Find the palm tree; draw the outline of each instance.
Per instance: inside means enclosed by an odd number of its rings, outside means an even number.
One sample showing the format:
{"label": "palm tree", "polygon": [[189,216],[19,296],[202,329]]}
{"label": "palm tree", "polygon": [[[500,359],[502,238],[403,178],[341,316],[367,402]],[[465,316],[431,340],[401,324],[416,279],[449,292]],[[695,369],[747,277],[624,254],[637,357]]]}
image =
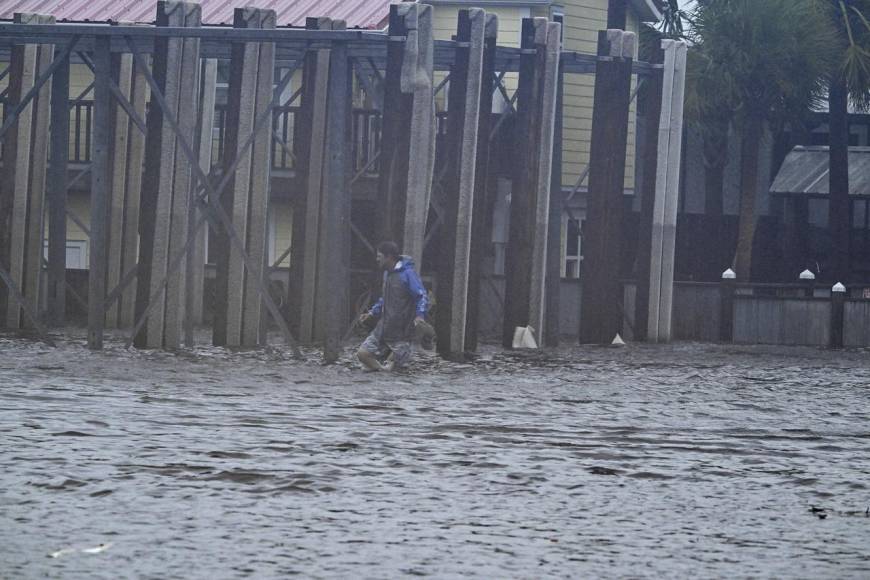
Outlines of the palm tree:
{"label": "palm tree", "polygon": [[737,247],[733,263],[738,279],[748,280],[751,273],[751,257],[756,221],[755,209],[758,184],[758,155],[766,127],[778,125],[820,102],[824,95],[823,74],[830,65],[832,41],[831,28],[816,25],[821,16],[816,0],[704,0],[699,2],[692,15],[694,38],[704,65],[702,74],[711,88],[703,94],[705,110],[723,110],[733,112],[734,127],[741,137],[741,157],[740,210]]}
{"label": "palm tree", "polygon": [[849,102],[865,111],[870,101],[870,26],[867,18],[870,14],[870,0],[816,0],[826,17],[821,23],[832,26],[835,37],[836,56],[828,76],[828,97],[830,146],[829,201],[829,224],[834,252],[831,269],[835,281],[849,282],[850,207],[848,164],[849,120]]}

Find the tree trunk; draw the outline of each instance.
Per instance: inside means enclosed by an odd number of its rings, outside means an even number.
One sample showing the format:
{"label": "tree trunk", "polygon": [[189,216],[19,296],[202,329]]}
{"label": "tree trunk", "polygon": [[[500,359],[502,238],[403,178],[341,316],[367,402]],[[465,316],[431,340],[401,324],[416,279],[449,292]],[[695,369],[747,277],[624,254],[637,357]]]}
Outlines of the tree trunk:
{"label": "tree trunk", "polygon": [[755,209],[758,180],[758,158],[763,128],[763,120],[756,115],[750,115],[743,130],[741,153],[741,191],[737,249],[734,261],[734,268],[739,281],[748,281],[751,276],[752,249],[756,223]]}
{"label": "tree trunk", "polygon": [[829,93],[829,111],[830,143],[829,228],[832,244],[832,252],[830,268],[833,282],[848,283],[849,273],[849,247],[850,215],[848,149],[849,132],[848,115],[848,94],[844,77],[839,77],[831,83]]}

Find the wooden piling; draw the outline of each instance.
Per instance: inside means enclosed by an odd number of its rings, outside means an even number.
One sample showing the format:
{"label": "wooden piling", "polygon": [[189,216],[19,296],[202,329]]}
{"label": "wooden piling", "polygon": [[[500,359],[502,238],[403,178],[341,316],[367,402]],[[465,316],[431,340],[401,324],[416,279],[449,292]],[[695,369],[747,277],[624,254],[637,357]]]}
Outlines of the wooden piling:
{"label": "wooden piling", "polygon": [[[247,239],[248,206],[251,172],[251,149],[240,151],[245,138],[253,131],[259,43],[233,43],[232,52],[224,150],[224,165],[228,167],[233,164],[238,154],[242,153],[242,160],[237,166],[227,190],[222,196],[220,201],[242,241]],[[243,302],[244,276],[244,265],[240,250],[231,244],[228,232],[221,232],[219,236],[221,249],[218,254],[217,265],[215,317],[213,341],[216,346],[240,346]],[[237,8],[234,14],[234,28],[253,28],[259,26],[259,13],[254,9]]]}
{"label": "wooden piling", "polygon": [[[136,303],[136,320],[140,319],[148,308],[152,295],[158,302],[152,306],[146,323],[134,338],[134,344],[140,348],[161,348],[163,344],[165,305],[165,291],[159,286],[166,275],[169,257],[169,244],[171,221],[173,182],[176,152],[176,135],[163,110],[152,100],[147,122],[148,128],[145,157],[145,168],[141,196],[140,225],[140,254]],[[156,39],[152,70],[155,81],[165,100],[174,113],[178,111],[183,39],[166,37]],[[183,2],[160,1],[157,5],[156,26],[183,27],[185,20],[185,7]]]}
{"label": "wooden piling", "polygon": [[[246,272],[245,278],[241,345],[245,347],[254,347],[259,343],[260,333],[262,300],[258,288],[260,281],[268,292],[270,286],[268,278],[267,226],[272,160],[272,125],[271,120],[256,138],[252,148],[250,192],[248,214],[248,232],[246,249],[253,262],[253,269]],[[257,67],[257,81],[255,87],[255,119],[271,110],[272,88],[274,81],[275,57],[275,43],[260,43]],[[258,27],[264,29],[274,29],[276,25],[276,16],[273,10],[260,10]]]}
{"label": "wooden piling", "polygon": [[[687,52],[686,42],[664,40],[662,45],[666,52],[674,51],[674,62],[673,87],[671,93],[671,100],[666,175],[659,174],[657,179],[664,179],[666,184],[662,186],[665,193],[663,214],[656,212],[662,223],[661,268],[657,334],[648,336],[649,340],[664,342],[671,341],[674,278],[675,268],[676,226],[678,211],[680,182],[682,162],[683,117]],[[665,170],[659,158],[660,170]],[[659,189],[657,180],[657,194]]]}
{"label": "wooden piling", "polygon": [[[529,323],[537,332],[539,344],[543,344],[546,331],[545,318],[548,241],[551,224],[550,206],[552,171],[553,145],[555,128],[556,105],[559,77],[558,73],[561,47],[561,25],[553,21],[537,27],[535,44],[538,54],[539,79],[540,87],[539,94],[540,104],[536,106],[539,113],[535,129],[540,134],[537,138],[538,150],[535,162],[535,179],[534,234],[532,242],[532,266],[530,280]],[[561,230],[561,219],[559,225]]]}
{"label": "wooden piling", "polygon": [[321,239],[323,244],[318,267],[318,290],[325,305],[324,362],[331,363],[337,361],[341,348],[341,342],[349,321],[348,313],[350,260],[350,189],[347,165],[350,158],[348,133],[350,125],[350,73],[347,43],[335,41],[330,54],[326,136],[326,158],[322,196],[322,213],[324,234]]}
{"label": "wooden piling", "polygon": [[495,14],[486,14],[485,33],[478,122],[478,137],[473,206],[471,251],[470,256],[467,301],[465,347],[466,351],[476,351],[478,347],[478,333],[480,313],[480,298],[481,276],[487,251],[491,243],[491,219],[489,212],[491,205],[489,195],[490,139],[493,93],[495,89],[495,59],[497,47],[498,19]]}
{"label": "wooden piling", "polygon": [[534,162],[538,150],[537,133],[534,128],[536,117],[539,88],[536,77],[537,52],[535,48],[535,23],[533,19],[523,19],[521,34],[521,49],[517,94],[517,111],[514,135],[514,174],[511,190],[509,233],[505,262],[505,294],[502,342],[505,348],[512,348],[514,328],[529,325],[528,310],[530,296],[529,277],[532,259],[533,222],[530,216],[534,216],[534,189],[535,185]]}
{"label": "wooden piling", "polygon": [[[109,221],[107,241],[108,245],[107,286],[110,290],[117,286],[122,276],[123,233],[125,207],[128,153],[128,145],[130,134],[130,118],[119,103],[115,103],[111,128],[113,144],[110,154],[111,179]],[[132,54],[112,54],[112,77],[117,85],[122,96],[130,101],[132,84]],[[120,304],[113,304],[106,310],[106,327],[117,328],[120,320]],[[134,127],[133,131],[139,130]]]}
{"label": "wooden piling", "polygon": [[[137,127],[131,127],[128,137],[129,147],[126,168],[127,174],[125,184],[124,217],[121,263],[121,271],[124,276],[134,268],[138,268],[140,240],[139,236],[141,196],[143,183],[146,135]],[[145,118],[148,92],[147,84],[143,71],[136,68],[132,71],[131,86],[131,106],[141,120]],[[135,322],[136,297],[138,283],[131,283],[123,289],[120,300],[119,325],[125,327],[131,327]]]}
{"label": "wooden piling", "polygon": [[88,348],[95,350],[102,349],[105,318],[104,304],[106,293],[106,280],[109,196],[111,185],[110,165],[112,98],[110,90],[111,68],[110,37],[101,36],[95,39],[93,58],[94,64],[94,123],[90,202],[90,232],[88,294]]}
{"label": "wooden piling", "polygon": [[555,121],[560,39],[560,24],[548,22],[546,18],[524,19],[521,41],[520,69],[515,132],[517,158],[514,165],[516,169],[511,191],[509,238],[506,257],[506,282],[503,339],[503,346],[511,348],[515,327],[532,326],[540,342],[542,335],[545,312],[545,291],[551,174]]}
{"label": "wooden piling", "polygon": [[[34,105],[32,100],[19,114],[15,124],[4,134],[3,199],[0,205],[0,219],[4,220],[2,231],[2,257],[12,281],[21,289],[24,276],[28,192]],[[36,74],[38,47],[32,44],[12,46],[11,51],[7,109],[17,105],[34,85]],[[13,296],[14,292],[6,290],[4,285],[5,305],[3,319],[7,328],[18,330],[21,326],[21,307]],[[38,15],[18,13],[14,17],[17,24],[38,24]]]}
{"label": "wooden piling", "polygon": [[[194,144],[197,118],[200,63],[200,40],[195,38],[185,38],[181,46],[182,51],[179,63],[180,74],[176,115],[180,132],[178,137]],[[169,260],[184,250],[188,236],[189,211],[191,206],[192,182],[192,164],[179,144],[175,150],[174,173],[172,179],[171,223],[168,256]],[[163,347],[169,349],[178,349],[182,343],[186,299],[185,294],[187,268],[183,267],[167,279]],[[201,9],[198,4],[184,3],[184,27],[197,27],[201,26]],[[185,266],[190,259],[189,253],[184,259]]]}
{"label": "wooden piling", "polygon": [[414,94],[402,92],[401,77],[406,48],[405,44],[408,31],[404,18],[400,13],[401,4],[392,4],[390,7],[383,107],[381,124],[382,130],[379,166],[378,203],[380,219],[376,234],[380,241],[393,240],[402,248],[407,200],[407,181],[409,161],[409,133],[407,129],[411,124]]}
{"label": "wooden piling", "polygon": [[[323,328],[323,318],[324,308],[317,289],[317,281],[319,277],[318,266],[320,262],[321,240],[324,234],[320,231],[326,226],[322,221],[322,197],[325,159],[327,111],[330,61],[330,50],[321,48],[312,59],[313,66],[307,69],[313,71],[310,80],[307,75],[304,81],[311,92],[311,122],[309,127],[310,146],[307,153],[307,163],[306,172],[307,184],[305,212],[303,273],[301,303],[300,341],[307,342],[324,338],[316,332],[316,328]],[[320,29],[332,29],[332,21],[328,19],[313,19],[310,23],[310,27]],[[307,97],[308,93],[304,93],[303,100]]]}
{"label": "wooden piling", "polygon": [[[638,112],[643,119],[644,130],[639,161],[643,164],[640,188],[641,206],[638,239],[636,280],[637,286],[634,317],[634,336],[636,341],[646,341],[648,333],[650,278],[653,220],[658,162],[659,127],[662,108],[663,84],[662,69],[655,69],[646,78],[640,93]],[[663,50],[657,49],[650,60],[652,64],[662,64],[664,56]]]}
{"label": "wooden piling", "polygon": [[[557,70],[555,115],[552,141],[553,145],[551,168],[549,219],[547,238],[546,262],[545,317],[542,339],[544,346],[553,348],[559,346],[562,314],[560,309],[561,297],[561,254],[562,238],[561,231],[563,208],[562,176],[563,106],[564,65],[560,57]],[[553,20],[561,25],[560,38],[564,35],[563,16],[555,16]]]}
{"label": "wooden piling", "polygon": [[456,40],[457,44],[454,61],[450,74],[447,149],[448,176],[445,196],[443,202],[441,262],[438,275],[436,328],[439,336],[438,351],[444,357],[455,360],[464,358],[470,253],[477,154],[485,28],[485,12],[479,9],[459,10]]}
{"label": "wooden piling", "polygon": [[[200,168],[206,175],[210,174],[212,162],[213,138],[218,63],[216,59],[205,59],[202,64],[197,145]],[[208,228],[204,227],[198,232],[192,256],[188,264],[187,317],[186,315],[185,341],[191,347],[193,327],[203,323],[205,264],[207,260],[207,236]],[[194,204],[190,211],[189,228],[193,228],[201,215],[203,210]]]}
{"label": "wooden piling", "polygon": [[[411,94],[413,99],[411,107],[411,121],[408,127],[408,163],[406,179],[403,232],[401,236],[401,251],[415,258],[418,268],[423,269],[423,254],[434,172],[435,152],[435,113],[433,77],[434,47],[432,7],[426,4],[404,3],[398,8],[404,17],[407,34],[405,45],[406,64],[403,68],[400,81],[403,94]],[[470,161],[473,173],[473,157]],[[479,79],[474,84],[479,85]],[[479,86],[474,90],[479,92]]]}
{"label": "wooden piling", "polygon": [[51,93],[50,162],[46,190],[49,208],[48,257],[48,317],[48,323],[53,326],[63,326],[66,321],[66,298],[67,182],[70,131],[69,96],[70,66],[67,56],[53,75]]}
{"label": "wooden piling", "polygon": [[622,217],[631,84],[631,73],[635,42],[635,34],[617,30],[599,31],[598,57],[594,94],[588,204],[584,241],[584,260],[581,308],[580,343],[610,343],[622,328],[622,289],[620,276]]}
{"label": "wooden piling", "polygon": [[[42,300],[43,271],[46,173],[48,162],[51,78],[40,89],[35,98],[29,191],[27,215],[27,234],[24,266],[23,296],[36,312],[42,312],[44,308]],[[36,76],[41,76],[49,67],[54,59],[54,44],[41,44],[38,48]],[[38,24],[54,24],[56,18],[49,16],[39,16]],[[24,319],[24,327],[35,328],[32,321]]]}

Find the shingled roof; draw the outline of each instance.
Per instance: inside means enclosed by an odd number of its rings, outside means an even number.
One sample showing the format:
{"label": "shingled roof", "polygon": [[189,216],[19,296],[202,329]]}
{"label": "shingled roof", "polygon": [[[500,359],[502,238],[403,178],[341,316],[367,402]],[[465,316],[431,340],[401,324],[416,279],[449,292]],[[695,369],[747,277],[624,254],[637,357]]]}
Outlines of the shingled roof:
{"label": "shingled roof", "polygon": [[[272,9],[276,12],[278,26],[304,26],[306,17],[315,16],[346,20],[348,28],[379,29],[386,25],[389,12],[390,0],[201,0],[203,23],[213,25],[232,23],[234,9],[243,6]],[[155,18],[157,0],[7,0],[0,3],[0,19],[11,19],[16,12],[36,13],[55,16],[58,21],[75,22],[119,22],[152,23]]]}

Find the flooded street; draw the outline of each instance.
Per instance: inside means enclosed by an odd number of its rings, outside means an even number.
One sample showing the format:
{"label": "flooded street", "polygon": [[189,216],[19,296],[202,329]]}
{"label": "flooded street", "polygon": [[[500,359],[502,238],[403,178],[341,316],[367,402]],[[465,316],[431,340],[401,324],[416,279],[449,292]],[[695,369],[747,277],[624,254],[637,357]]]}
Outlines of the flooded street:
{"label": "flooded street", "polygon": [[127,351],[115,340],[102,352],[88,352],[81,337],[62,339],[58,347],[0,338],[0,578],[278,578],[293,574],[316,578],[388,578],[406,575],[496,578],[589,577],[870,577],[870,352],[683,344],[622,348],[568,348],[544,357],[509,355],[493,349],[469,366],[419,356],[412,375],[363,374],[350,363],[323,368],[313,353],[306,363],[295,362],[281,349],[239,354],[207,347],[180,354]]}

